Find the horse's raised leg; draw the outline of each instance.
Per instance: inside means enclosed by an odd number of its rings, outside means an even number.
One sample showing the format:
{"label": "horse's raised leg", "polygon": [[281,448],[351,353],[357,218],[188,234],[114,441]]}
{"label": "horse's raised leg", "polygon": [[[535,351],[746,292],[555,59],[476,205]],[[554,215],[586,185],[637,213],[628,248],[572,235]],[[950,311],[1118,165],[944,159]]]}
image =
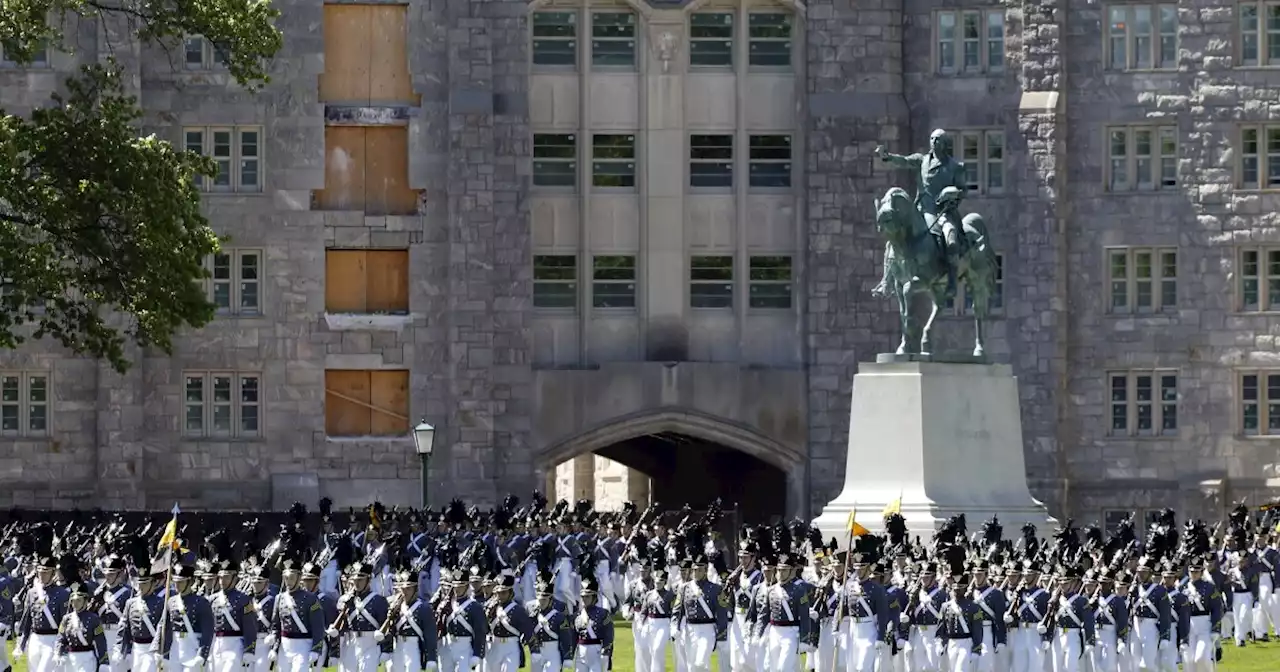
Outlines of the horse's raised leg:
{"label": "horse's raised leg", "polygon": [[929,316],[923,328],[920,343],[920,353],[923,355],[931,355],[931,329],[938,313],[940,305],[944,301],[940,300],[939,292],[932,290],[927,293],[929,297],[931,306]]}
{"label": "horse's raised leg", "polygon": [[909,291],[910,283],[897,284],[897,297],[899,305],[900,315],[900,321],[902,336],[896,354],[902,355],[908,352],[911,327],[908,292]]}

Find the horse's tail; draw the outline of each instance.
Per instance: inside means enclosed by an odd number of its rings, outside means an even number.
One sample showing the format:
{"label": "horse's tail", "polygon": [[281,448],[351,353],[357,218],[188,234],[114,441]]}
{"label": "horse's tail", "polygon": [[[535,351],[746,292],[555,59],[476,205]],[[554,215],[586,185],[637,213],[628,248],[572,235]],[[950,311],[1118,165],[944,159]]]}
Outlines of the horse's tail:
{"label": "horse's tail", "polygon": [[981,276],[974,278],[967,279],[967,284],[983,296],[974,296],[975,300],[984,300],[994,294],[996,286],[996,277],[998,270],[999,260],[990,239],[982,216],[977,213],[970,213],[963,218],[963,225],[977,234],[971,244],[972,249],[971,254],[976,255],[979,259],[971,259],[969,266],[969,274]]}

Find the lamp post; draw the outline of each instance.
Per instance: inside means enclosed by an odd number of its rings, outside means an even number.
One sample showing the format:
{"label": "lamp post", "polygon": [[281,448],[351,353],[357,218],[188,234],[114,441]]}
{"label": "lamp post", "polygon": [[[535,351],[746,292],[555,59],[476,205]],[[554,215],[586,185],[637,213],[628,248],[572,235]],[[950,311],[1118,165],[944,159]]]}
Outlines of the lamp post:
{"label": "lamp post", "polygon": [[420,459],[421,478],[421,507],[425,509],[429,506],[429,464],[434,442],[435,428],[423,419],[413,429],[414,448]]}

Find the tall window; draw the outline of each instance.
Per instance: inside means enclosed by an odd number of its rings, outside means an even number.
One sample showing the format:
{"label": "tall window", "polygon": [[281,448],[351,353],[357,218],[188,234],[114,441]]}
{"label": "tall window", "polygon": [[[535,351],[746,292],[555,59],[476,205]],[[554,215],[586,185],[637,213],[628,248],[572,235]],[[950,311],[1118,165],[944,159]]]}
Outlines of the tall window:
{"label": "tall window", "polygon": [[[965,281],[961,280],[953,298],[947,300],[946,308],[958,315],[972,315],[974,308],[974,296]],[[1003,256],[997,253],[994,289],[988,303],[988,309],[990,313],[999,313],[1003,308],[1003,297],[1004,279]]]}
{"label": "tall window", "polygon": [[690,258],[690,306],[694,308],[732,308],[734,287],[734,258],[728,255],[697,255]]}
{"label": "tall window", "polygon": [[184,42],[184,65],[187,70],[200,71],[211,70],[217,68],[226,68],[228,60],[226,50],[216,45],[206,38],[197,36],[186,38]]}
{"label": "tall window", "polygon": [[1237,274],[1239,279],[1238,294],[1238,310],[1245,312],[1267,312],[1280,311],[1280,248],[1246,248],[1239,251]]}
{"label": "tall window", "polygon": [[1149,191],[1175,188],[1178,183],[1177,167],[1178,153],[1176,126],[1114,126],[1107,128],[1108,156],[1106,182],[1108,191],[1115,192],[1138,191]]}
{"label": "tall window", "polygon": [[592,15],[592,65],[600,67],[634,67],[636,63],[636,15],[629,12],[597,12]]}
{"label": "tall window", "polygon": [[593,258],[592,305],[596,308],[636,308],[636,257],[632,255],[598,255]]}
{"label": "tall window", "polygon": [[535,308],[575,308],[577,304],[577,257],[573,255],[535,255],[533,260],[534,280],[534,293],[533,300]]}
{"label": "tall window", "polygon": [[1004,145],[1004,130],[990,129],[988,130],[959,131],[960,157],[965,164],[967,189],[972,194],[998,195],[1004,192],[1005,176]]}
{"label": "tall window", "polygon": [[1260,2],[1245,2],[1237,5],[1238,28],[1239,32],[1237,46],[1240,66],[1280,65],[1280,3],[1273,0],[1267,0]]}
{"label": "tall window", "polygon": [[213,192],[260,192],[262,188],[261,163],[261,129],[254,127],[211,127],[184,128],[184,149],[213,158],[217,168],[217,174],[211,178],[197,176],[198,184],[203,190]]}
{"label": "tall window", "polygon": [[592,168],[593,186],[598,187],[631,188],[636,187],[636,144],[634,135],[614,134],[594,134],[592,141]]}
{"label": "tall window", "polygon": [[1239,186],[1248,189],[1269,189],[1280,188],[1280,125],[1257,125],[1242,127],[1240,133],[1239,172]]}
{"label": "tall window", "polygon": [[689,49],[690,65],[697,67],[731,67],[733,62],[734,14],[726,12],[695,12],[690,17],[690,44]]}
{"label": "tall window", "polygon": [[1109,289],[1108,312],[1117,314],[1150,313],[1175,309],[1178,302],[1177,277],[1177,250],[1172,248],[1112,248],[1107,250],[1108,264],[1108,285]]}
{"label": "tall window", "polygon": [[1164,4],[1128,4],[1111,6],[1107,10],[1107,21],[1105,47],[1107,68],[1114,71],[1175,69],[1177,65],[1178,37],[1177,3]]}
{"label": "tall window", "polygon": [[951,10],[937,12],[934,25],[937,71],[942,74],[973,74],[1002,72],[1004,68],[1005,52],[1004,9],[990,9],[961,11]]}
{"label": "tall window", "polygon": [[1143,436],[1176,435],[1178,428],[1178,372],[1173,370],[1110,372],[1108,376],[1110,391],[1110,434],[1114,436]]}
{"label": "tall window", "polygon": [[1266,435],[1271,436],[1280,435],[1280,370],[1252,370],[1239,373],[1239,388],[1241,432],[1248,436]]}
{"label": "tall window", "polygon": [[697,188],[731,187],[733,183],[733,135],[690,135],[690,157],[689,174],[690,186]]}
{"label": "tall window", "polygon": [[750,256],[750,274],[748,292],[750,308],[759,309],[788,309],[792,307],[792,284],[793,278],[792,257],[788,255]]}
{"label": "tall window", "polygon": [[20,437],[25,436],[40,437],[48,435],[50,424],[50,376],[43,372],[0,372],[0,435],[8,437]]}
{"label": "tall window", "polygon": [[534,186],[557,187],[574,187],[577,182],[576,157],[577,149],[575,134],[557,134],[535,133],[533,137],[533,182]]}
{"label": "tall window", "polygon": [[792,143],[790,135],[780,134],[776,135],[749,135],[749,186],[753,188],[789,188],[792,183]]}
{"label": "tall window", "polygon": [[261,252],[256,250],[225,249],[207,258],[205,264],[212,277],[204,279],[207,298],[214,303],[219,314],[232,315],[261,315]]}
{"label": "tall window", "polygon": [[577,14],[573,12],[555,12],[539,11],[532,14],[532,63],[537,66],[572,67],[577,65]]}
{"label": "tall window", "polygon": [[185,407],[184,434],[195,437],[253,437],[259,435],[261,422],[260,377],[255,373],[209,372],[186,372],[184,376],[184,401]]}
{"label": "tall window", "polygon": [[748,30],[749,36],[748,53],[749,65],[754,68],[789,68],[791,64],[792,16],[785,13],[767,13],[753,12],[748,17]]}

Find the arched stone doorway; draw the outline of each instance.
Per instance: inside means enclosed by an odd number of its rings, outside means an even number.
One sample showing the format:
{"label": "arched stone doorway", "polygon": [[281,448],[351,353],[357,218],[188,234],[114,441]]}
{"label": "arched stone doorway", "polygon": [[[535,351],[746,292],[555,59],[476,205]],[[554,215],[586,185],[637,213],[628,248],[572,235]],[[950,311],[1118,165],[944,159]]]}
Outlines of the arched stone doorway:
{"label": "arched stone doorway", "polygon": [[740,424],[685,409],[662,409],[619,418],[543,448],[535,456],[535,465],[548,474],[558,465],[583,455],[594,454],[619,463],[648,476],[650,501],[659,501],[667,508],[677,508],[686,503],[699,510],[719,496],[727,506],[735,506],[740,522],[765,522],[780,517],[807,516],[807,461],[802,453]]}

